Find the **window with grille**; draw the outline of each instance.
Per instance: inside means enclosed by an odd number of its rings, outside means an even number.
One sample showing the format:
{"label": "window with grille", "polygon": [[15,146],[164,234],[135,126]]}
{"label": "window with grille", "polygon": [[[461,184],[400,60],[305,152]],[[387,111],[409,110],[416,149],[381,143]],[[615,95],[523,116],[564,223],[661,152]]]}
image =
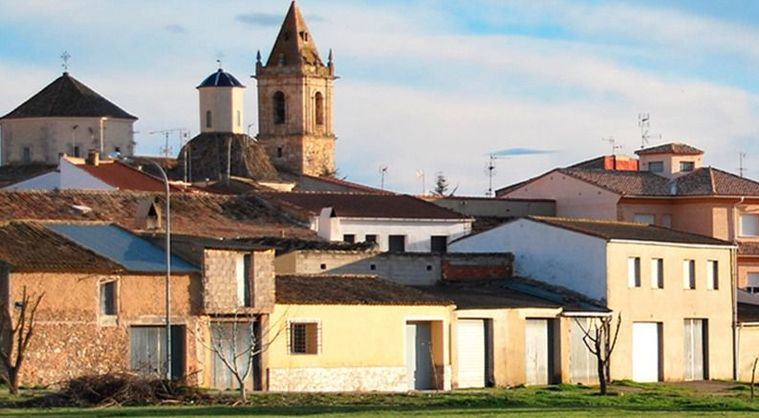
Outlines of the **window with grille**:
{"label": "window with grille", "polygon": [[689,172],[693,171],[695,167],[695,163],[692,161],[683,161],[681,162],[680,163],[680,171],[685,172]]}
{"label": "window with grille", "polygon": [[652,161],[648,163],[648,168],[650,172],[657,173],[662,173],[664,170],[664,165],[662,161]]}
{"label": "window with grille", "polygon": [[319,352],[320,341],[319,334],[320,328],[318,322],[299,322],[290,324],[290,354],[318,354]]}

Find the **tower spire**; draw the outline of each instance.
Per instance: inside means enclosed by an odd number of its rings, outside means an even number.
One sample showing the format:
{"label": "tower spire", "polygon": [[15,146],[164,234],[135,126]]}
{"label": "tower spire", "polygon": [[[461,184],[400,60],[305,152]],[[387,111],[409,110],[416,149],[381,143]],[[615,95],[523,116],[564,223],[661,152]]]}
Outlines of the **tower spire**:
{"label": "tower spire", "polygon": [[309,28],[296,1],[292,1],[290,7],[284,20],[266,65],[298,66],[307,65],[324,67],[315,42],[311,35]]}

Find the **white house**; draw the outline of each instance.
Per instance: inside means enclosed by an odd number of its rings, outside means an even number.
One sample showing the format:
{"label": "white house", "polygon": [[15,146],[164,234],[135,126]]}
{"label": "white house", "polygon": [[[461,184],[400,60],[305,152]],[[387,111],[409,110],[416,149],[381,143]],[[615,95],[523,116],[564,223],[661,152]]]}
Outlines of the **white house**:
{"label": "white house", "polygon": [[331,241],[360,242],[375,242],[381,251],[400,252],[446,252],[448,243],[470,233],[473,219],[459,213],[407,195],[363,193],[304,192],[294,193],[263,193],[263,195],[301,212],[310,219],[311,228],[321,237]]}

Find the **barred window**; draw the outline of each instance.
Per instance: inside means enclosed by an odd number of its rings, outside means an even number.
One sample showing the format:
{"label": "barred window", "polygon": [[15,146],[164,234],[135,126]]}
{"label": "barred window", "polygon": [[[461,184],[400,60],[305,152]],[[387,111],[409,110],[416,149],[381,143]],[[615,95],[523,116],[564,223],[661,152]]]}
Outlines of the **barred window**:
{"label": "barred window", "polygon": [[307,323],[292,323],[290,326],[290,354],[318,354],[319,350],[319,325],[315,322],[309,322]]}

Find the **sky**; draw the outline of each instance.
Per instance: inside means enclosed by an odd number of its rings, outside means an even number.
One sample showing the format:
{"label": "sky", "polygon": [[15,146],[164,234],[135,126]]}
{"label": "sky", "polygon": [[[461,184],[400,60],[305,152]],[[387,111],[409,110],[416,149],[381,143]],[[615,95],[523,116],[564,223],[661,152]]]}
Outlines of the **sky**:
{"label": "sky", "polygon": [[[613,151],[606,139],[613,138],[620,153],[631,154],[642,146],[638,114],[650,114],[649,144],[685,142],[706,150],[706,164],[737,172],[739,153],[744,152],[747,176],[759,177],[759,1],[660,0],[610,1],[576,0],[298,0],[323,58],[333,49],[338,79],[335,86],[335,129],[337,136],[337,163],[340,177],[379,187],[379,167],[387,166],[386,188],[416,194],[431,190],[436,173],[442,173],[457,195],[483,196],[489,189],[488,155],[512,148],[537,152],[502,153],[495,161],[494,189],[561,167]],[[70,53],[69,73],[140,119],[135,126],[138,154],[159,154],[164,137],[149,132],[178,128],[199,132],[197,85],[217,68],[216,59],[246,85],[246,118],[252,134],[257,132],[255,79],[251,79],[257,50],[267,59],[290,0],[203,1],[187,0],[68,0],[64,1],[0,0],[0,113],[6,114],[61,74],[62,51]],[[178,153],[180,137],[173,136],[173,151]]]}

